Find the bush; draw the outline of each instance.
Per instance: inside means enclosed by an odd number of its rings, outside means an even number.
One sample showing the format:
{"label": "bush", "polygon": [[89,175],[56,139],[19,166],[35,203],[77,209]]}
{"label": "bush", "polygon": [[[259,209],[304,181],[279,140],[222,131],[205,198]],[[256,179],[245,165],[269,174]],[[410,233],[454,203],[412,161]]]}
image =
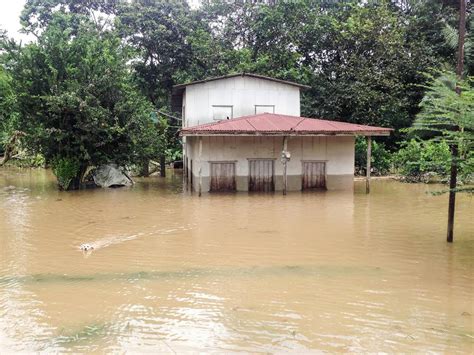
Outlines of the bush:
{"label": "bush", "polygon": [[394,154],[393,159],[394,166],[402,176],[403,175],[407,181],[417,182],[424,181],[431,175],[436,175],[446,180],[450,171],[450,161],[451,159],[449,147],[446,142],[422,141],[412,139],[403,143],[400,150]]}
{"label": "bush", "polygon": [[470,184],[474,182],[474,152],[471,148],[461,156],[459,167],[458,181],[462,183],[468,183]]}
{"label": "bush", "polygon": [[[372,171],[374,175],[385,175],[390,172],[391,164],[391,155],[389,151],[385,147],[383,143],[379,143],[375,141],[372,141],[372,152],[371,163]],[[355,145],[355,162],[356,174],[365,175],[366,171],[367,153],[367,140],[363,137],[357,137]]]}
{"label": "bush", "polygon": [[57,158],[52,161],[52,169],[57,178],[58,184],[60,189],[64,190],[68,190],[70,186],[72,181],[78,177],[80,172],[80,164],[77,159],[64,157],[62,158]]}

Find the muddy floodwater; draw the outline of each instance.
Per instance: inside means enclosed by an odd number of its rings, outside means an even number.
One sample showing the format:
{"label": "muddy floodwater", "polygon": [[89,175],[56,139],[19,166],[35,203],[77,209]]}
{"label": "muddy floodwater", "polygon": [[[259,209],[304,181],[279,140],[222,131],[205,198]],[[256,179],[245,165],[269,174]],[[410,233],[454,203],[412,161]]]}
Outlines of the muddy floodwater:
{"label": "muddy floodwater", "polygon": [[[209,352],[427,352],[474,353],[474,197],[458,194],[454,245],[445,243],[447,196],[431,196],[428,191],[443,188],[435,185],[405,184],[390,180],[374,181],[370,195],[365,195],[363,182],[357,182],[354,192],[327,192],[255,195],[245,193],[199,196],[182,193],[180,174],[138,180],[133,188],[58,192],[50,172],[42,170],[2,169],[0,173],[0,353],[41,351],[46,352],[162,352],[166,353]],[[90,253],[83,253],[79,248],[85,242],[94,247]]]}

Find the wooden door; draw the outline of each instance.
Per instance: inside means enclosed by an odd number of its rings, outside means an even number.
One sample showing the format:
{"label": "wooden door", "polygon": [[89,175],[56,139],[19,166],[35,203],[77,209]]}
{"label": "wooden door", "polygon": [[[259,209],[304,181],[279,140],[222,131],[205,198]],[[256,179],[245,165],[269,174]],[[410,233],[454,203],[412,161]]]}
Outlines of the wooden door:
{"label": "wooden door", "polygon": [[249,191],[262,192],[267,192],[274,191],[274,160],[264,159],[260,159],[256,160],[249,160]]}
{"label": "wooden door", "polygon": [[326,172],[326,162],[311,161],[303,162],[302,170],[303,168],[302,177],[302,190],[310,189],[321,188],[326,188],[326,178],[325,180]]}
{"label": "wooden door", "polygon": [[210,190],[212,192],[223,192],[234,191],[236,190],[235,169],[235,162],[210,162],[211,177]]}

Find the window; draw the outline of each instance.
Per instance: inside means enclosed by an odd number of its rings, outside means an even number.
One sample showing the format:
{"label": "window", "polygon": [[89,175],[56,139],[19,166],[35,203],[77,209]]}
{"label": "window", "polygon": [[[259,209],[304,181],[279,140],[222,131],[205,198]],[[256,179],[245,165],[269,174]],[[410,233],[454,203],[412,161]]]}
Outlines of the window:
{"label": "window", "polygon": [[213,110],[213,119],[216,120],[222,120],[229,119],[233,118],[233,106],[229,105],[214,105],[212,106]]}
{"label": "window", "polygon": [[268,113],[275,113],[275,105],[255,105],[255,114]]}

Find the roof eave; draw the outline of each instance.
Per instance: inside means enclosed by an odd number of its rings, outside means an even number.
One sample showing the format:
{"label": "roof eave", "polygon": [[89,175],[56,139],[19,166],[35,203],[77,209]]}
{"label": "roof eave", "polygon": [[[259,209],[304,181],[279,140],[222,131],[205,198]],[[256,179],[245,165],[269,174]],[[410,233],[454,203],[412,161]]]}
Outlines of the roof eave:
{"label": "roof eave", "polygon": [[171,88],[174,90],[183,89],[187,87],[187,86],[206,83],[213,81],[224,79],[232,78],[240,76],[244,77],[244,76],[262,79],[263,80],[267,80],[276,82],[292,86],[298,87],[301,89],[309,89],[312,87],[310,86],[280,79],[268,77],[262,75],[247,73],[234,73],[236,74],[231,74],[199,80],[194,81],[175,85]]}

